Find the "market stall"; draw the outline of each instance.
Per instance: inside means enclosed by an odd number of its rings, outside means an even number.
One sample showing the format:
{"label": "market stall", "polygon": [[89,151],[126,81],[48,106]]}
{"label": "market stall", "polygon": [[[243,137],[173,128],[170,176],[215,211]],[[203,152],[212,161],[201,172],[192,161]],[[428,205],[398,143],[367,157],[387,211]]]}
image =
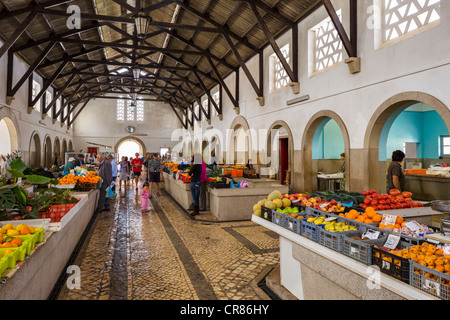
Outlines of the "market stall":
{"label": "market stall", "polygon": [[95,211],[99,193],[97,189],[101,179],[92,172],[80,172],[76,175],[68,175],[57,180],[43,176],[33,174],[19,158],[10,163],[9,175],[0,179],[0,299],[47,299],[62,272],[73,251],[91,219]]}
{"label": "market stall", "polygon": [[[329,200],[304,194],[282,194],[275,191],[254,205],[252,220],[280,235],[280,268],[281,284],[299,299],[317,299],[324,300],[341,299],[424,300],[435,299],[450,300],[450,234],[441,235],[439,230],[409,218],[403,218],[412,208],[398,208],[378,212],[378,204],[372,203],[379,196],[374,191],[366,192],[366,200],[370,200],[370,205],[346,206],[333,199]],[[440,208],[433,201],[431,209],[439,213],[448,211],[448,203]],[[420,212],[424,203],[412,201],[407,202]],[[388,200],[400,200],[403,195],[389,195]],[[450,228],[440,228],[447,233]],[[380,195],[380,201],[386,195]],[[445,226],[450,225],[445,219]]]}

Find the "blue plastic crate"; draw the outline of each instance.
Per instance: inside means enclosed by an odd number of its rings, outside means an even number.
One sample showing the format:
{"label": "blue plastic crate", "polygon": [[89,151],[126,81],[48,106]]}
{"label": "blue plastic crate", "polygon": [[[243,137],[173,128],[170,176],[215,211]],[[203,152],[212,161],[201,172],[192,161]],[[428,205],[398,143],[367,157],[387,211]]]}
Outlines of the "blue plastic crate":
{"label": "blue plastic crate", "polygon": [[286,215],[285,218],[285,228],[295,233],[300,235],[301,223],[301,219],[294,218],[290,216]]}
{"label": "blue plastic crate", "polygon": [[280,213],[276,211],[272,211],[272,223],[276,224],[284,228],[285,228],[286,216],[285,214]]}

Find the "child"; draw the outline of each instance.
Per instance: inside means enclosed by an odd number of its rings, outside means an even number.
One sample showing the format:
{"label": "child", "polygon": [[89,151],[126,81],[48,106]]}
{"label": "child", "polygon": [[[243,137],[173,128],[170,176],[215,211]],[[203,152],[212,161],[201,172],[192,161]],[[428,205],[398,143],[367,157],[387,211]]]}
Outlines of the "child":
{"label": "child", "polygon": [[148,212],[149,198],[150,194],[149,187],[149,183],[144,181],[143,188],[141,191],[141,202],[142,212]]}

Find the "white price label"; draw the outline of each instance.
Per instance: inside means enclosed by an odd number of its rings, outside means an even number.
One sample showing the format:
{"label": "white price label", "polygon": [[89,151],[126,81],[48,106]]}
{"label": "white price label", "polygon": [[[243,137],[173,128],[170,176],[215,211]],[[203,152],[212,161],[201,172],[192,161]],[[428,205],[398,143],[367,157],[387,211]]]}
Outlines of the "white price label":
{"label": "white price label", "polygon": [[446,245],[442,248],[443,250],[444,255],[450,255],[450,245],[446,244],[448,245]]}
{"label": "white price label", "polygon": [[324,221],[328,222],[332,221],[337,220],[337,217],[328,217],[330,218],[326,218]]}
{"label": "white price label", "polygon": [[298,203],[302,200],[301,199],[297,199],[297,200],[292,201],[292,203]]}
{"label": "white price label", "polygon": [[400,240],[400,236],[395,235],[391,234],[390,234],[384,246],[385,247],[389,249],[394,250],[397,246]]}
{"label": "white price label", "polygon": [[381,223],[387,226],[388,225],[394,225],[396,224],[397,216],[398,215],[383,214],[382,222]]}
{"label": "white price label", "polygon": [[379,238],[380,233],[379,231],[371,230],[367,230],[362,236],[363,239],[368,238],[370,240],[375,240]]}
{"label": "white price label", "polygon": [[323,209],[329,205],[330,204],[323,204],[319,206],[322,210]]}
{"label": "white price label", "polygon": [[410,221],[412,222],[408,222],[405,224],[408,229],[413,232],[414,232],[420,229],[420,224],[415,221]]}

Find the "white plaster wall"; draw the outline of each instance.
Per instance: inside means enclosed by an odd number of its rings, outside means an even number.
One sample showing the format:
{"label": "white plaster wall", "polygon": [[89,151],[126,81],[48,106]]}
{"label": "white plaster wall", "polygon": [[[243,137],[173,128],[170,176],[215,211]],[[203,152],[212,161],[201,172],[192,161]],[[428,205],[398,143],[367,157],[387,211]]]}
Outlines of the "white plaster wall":
{"label": "white plaster wall", "polygon": [[[171,141],[172,132],[177,129],[181,129],[181,124],[169,105],[159,102],[144,101],[144,122],[129,121],[117,121],[116,116],[116,100],[110,99],[97,99],[90,101],[74,122],[74,148],[77,152],[81,150],[86,151],[88,147],[98,147],[89,143],[99,144],[112,147],[112,150],[100,147],[99,151],[113,151],[118,141],[129,136],[126,129],[130,125],[136,127],[136,138],[142,141],[145,145],[147,152],[159,152],[161,147],[167,147],[172,148],[175,142]],[[145,133],[148,136],[140,136]]]}
{"label": "white plaster wall", "polygon": [[[255,93],[241,68],[240,75],[240,114],[246,118],[252,130],[268,129],[275,120],[283,120],[288,124],[293,134],[295,150],[301,150],[303,133],[309,120],[319,111],[330,110],[338,114],[344,122],[349,132],[351,149],[364,148],[364,138],[369,120],[382,103],[399,93],[413,91],[423,92],[433,96],[450,106],[450,94],[448,88],[450,77],[450,43],[448,39],[450,35],[450,1],[442,1],[441,22],[439,26],[397,43],[381,49],[375,49],[374,30],[368,28],[367,23],[370,18],[369,9],[373,2],[369,0],[358,0],[358,15],[359,41],[358,54],[362,61],[361,72],[353,75],[349,73],[347,65],[343,63],[324,73],[309,77],[308,70],[308,31],[328,16],[325,10],[322,6],[299,24],[299,75],[301,87],[301,94],[295,95],[289,87],[274,93],[269,92],[269,58],[273,51],[271,47],[267,47],[264,52],[265,84],[265,106],[260,107]],[[237,116],[228,98],[224,92],[223,121],[213,117],[210,126],[223,132],[230,128],[233,119]],[[348,33],[349,10],[348,1],[336,0],[332,2],[336,9],[342,9],[344,25]],[[256,56],[246,63],[258,83],[258,73],[259,57]],[[287,101],[308,94],[311,100],[287,107]],[[276,39],[280,47],[291,42],[291,31]],[[234,74],[224,80],[234,93]],[[348,57],[344,52],[344,60]],[[201,127],[197,124],[195,130]],[[203,128],[209,127],[204,123]]]}
{"label": "white plaster wall", "polygon": [[[6,53],[0,60],[0,78],[3,79],[0,89],[0,119],[7,117],[13,121],[17,132],[17,142],[19,150],[22,151],[22,157],[26,164],[30,165],[30,145],[32,134],[38,134],[41,142],[41,165],[44,165],[44,143],[47,136],[49,137],[53,146],[56,138],[61,142],[64,138],[68,142],[73,140],[73,129],[68,129],[66,125],[61,126],[60,121],[53,124],[51,119],[47,116],[43,121],[41,112],[33,110],[31,114],[27,113],[28,95],[28,81],[26,81],[17,93],[11,105],[6,105],[6,94],[7,64],[8,56]],[[28,67],[22,60],[14,58],[14,75],[13,86],[17,82],[26,71]],[[35,79],[42,84],[42,80],[39,76],[35,75]]]}

